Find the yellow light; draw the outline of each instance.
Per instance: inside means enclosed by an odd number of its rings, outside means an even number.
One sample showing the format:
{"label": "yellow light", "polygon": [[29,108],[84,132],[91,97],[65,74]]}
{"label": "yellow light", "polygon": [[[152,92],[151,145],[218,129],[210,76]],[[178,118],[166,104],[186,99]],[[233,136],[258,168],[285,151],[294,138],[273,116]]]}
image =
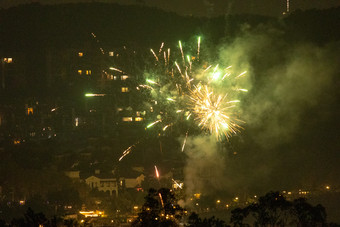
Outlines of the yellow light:
{"label": "yellow light", "polygon": [[27,110],[27,115],[33,114],[33,108],[32,107],[28,107]]}
{"label": "yellow light", "polygon": [[122,121],[129,122],[127,121],[132,121],[132,117],[124,117],[123,116]]}
{"label": "yellow light", "polygon": [[330,186],[327,185],[326,188],[328,191],[330,188]]}
{"label": "yellow light", "polygon": [[218,200],[215,202],[219,203],[222,201]]}
{"label": "yellow light", "polygon": [[143,118],[141,117],[135,117],[135,121],[143,121]]}
{"label": "yellow light", "polygon": [[83,52],[79,52],[78,55],[79,57],[83,57]]}
{"label": "yellow light", "polygon": [[123,75],[122,77],[121,75],[121,80],[125,80],[129,78],[129,76],[127,75]]}
{"label": "yellow light", "polygon": [[129,88],[127,87],[121,87],[121,92],[126,93],[124,92],[129,92]]}
{"label": "yellow light", "polygon": [[82,74],[82,70],[78,70],[78,74],[81,75]]}
{"label": "yellow light", "polygon": [[13,61],[13,59],[11,58],[4,58],[3,61],[7,63],[12,63]]}

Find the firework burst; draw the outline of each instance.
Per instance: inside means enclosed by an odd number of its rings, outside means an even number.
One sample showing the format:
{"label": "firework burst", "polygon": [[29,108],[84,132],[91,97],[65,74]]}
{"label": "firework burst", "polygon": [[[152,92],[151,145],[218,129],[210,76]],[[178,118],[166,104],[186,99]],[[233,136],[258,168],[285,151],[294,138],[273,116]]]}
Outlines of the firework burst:
{"label": "firework burst", "polygon": [[[218,140],[229,137],[240,132],[242,127],[239,125],[245,123],[238,118],[238,107],[239,99],[237,99],[240,93],[247,92],[247,89],[238,87],[238,81],[246,74],[246,70],[235,77],[232,72],[230,66],[222,70],[219,64],[213,66],[206,63],[200,54],[201,42],[200,36],[197,41],[197,48],[195,56],[185,55],[184,49],[181,40],[178,44],[178,56],[179,62],[170,58],[170,49],[163,51],[164,42],[157,53],[151,49],[151,52],[155,60],[154,69],[146,73],[147,77],[146,84],[140,86],[151,90],[151,94],[155,105],[152,109],[159,109],[156,120],[148,124],[147,129],[155,125],[160,125],[164,131],[170,128],[180,120],[184,120],[192,122],[202,130],[215,135]],[[184,150],[186,138],[183,144],[182,151]],[[173,52],[172,56],[176,55]],[[187,132],[185,137],[187,138]]]}

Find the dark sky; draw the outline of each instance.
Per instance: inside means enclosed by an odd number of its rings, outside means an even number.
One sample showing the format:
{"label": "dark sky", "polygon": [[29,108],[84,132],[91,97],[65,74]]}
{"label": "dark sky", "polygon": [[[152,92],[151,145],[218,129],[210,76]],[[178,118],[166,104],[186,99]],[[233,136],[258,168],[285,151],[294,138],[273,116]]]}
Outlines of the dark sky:
{"label": "dark sky", "polygon": [[[126,4],[143,4],[150,6],[158,7],[168,11],[171,11],[186,15],[203,16],[210,16],[224,14],[232,14],[245,13],[276,16],[281,15],[286,9],[286,0],[97,0],[99,2]],[[290,11],[293,11],[297,9],[305,10],[314,8],[319,9],[338,7],[340,6],[340,0],[290,0]],[[39,2],[43,4],[69,3],[84,2],[95,2],[96,0],[0,0],[0,7],[6,8],[22,4],[33,2]]]}

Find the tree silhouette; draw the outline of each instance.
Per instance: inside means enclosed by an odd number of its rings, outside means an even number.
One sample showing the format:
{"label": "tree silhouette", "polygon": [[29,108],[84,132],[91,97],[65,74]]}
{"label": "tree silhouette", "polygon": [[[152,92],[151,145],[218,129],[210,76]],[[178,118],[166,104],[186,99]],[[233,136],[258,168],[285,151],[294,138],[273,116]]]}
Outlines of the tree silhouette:
{"label": "tree silhouette", "polygon": [[215,216],[210,217],[209,219],[205,218],[203,220],[194,212],[189,216],[188,221],[188,226],[191,227],[208,227],[206,226],[213,227],[222,227],[226,226],[224,221],[214,217]]}
{"label": "tree silhouette", "polygon": [[30,227],[34,227],[42,225],[45,226],[50,226],[50,223],[43,213],[36,213],[29,207],[24,215],[24,218],[13,219],[11,223],[12,226],[25,227],[23,226]]}
{"label": "tree silhouette", "polygon": [[244,208],[237,208],[231,211],[231,218],[230,222],[236,227],[247,226],[249,225],[244,223],[245,219],[250,215],[255,219],[253,226],[284,226],[297,225],[298,227],[323,226],[326,224],[326,212],[324,207],[319,204],[315,206],[310,205],[305,198],[301,198],[297,199],[292,202],[286,200],[285,197],[278,192],[270,192],[265,195],[259,198],[258,203],[254,203]]}
{"label": "tree silhouette", "polygon": [[145,198],[145,202],[140,213],[138,215],[137,219],[134,221],[133,226],[178,226],[178,221],[182,218],[184,210],[178,205],[174,194],[171,190],[166,188],[162,188],[157,190],[150,188],[148,194]]}
{"label": "tree silhouette", "polygon": [[295,223],[296,221],[297,226],[305,227],[309,226],[324,225],[326,222],[326,212],[324,207],[319,204],[314,207],[312,205],[308,204],[305,198],[299,198],[295,200],[294,200],[292,206],[293,204],[293,211],[294,215],[296,218]]}

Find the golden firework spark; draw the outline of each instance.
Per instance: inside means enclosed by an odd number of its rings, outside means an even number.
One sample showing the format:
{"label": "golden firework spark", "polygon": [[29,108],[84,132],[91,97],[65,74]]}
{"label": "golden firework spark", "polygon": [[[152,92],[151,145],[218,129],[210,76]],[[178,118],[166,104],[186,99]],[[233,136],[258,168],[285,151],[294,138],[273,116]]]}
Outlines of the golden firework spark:
{"label": "golden firework spark", "polygon": [[243,122],[234,116],[233,117],[234,113],[233,109],[237,106],[233,103],[240,102],[237,100],[227,100],[227,94],[223,96],[214,94],[212,89],[208,87],[208,85],[203,86],[199,85],[198,86],[194,86],[194,90],[190,90],[189,98],[190,102],[189,106],[190,111],[195,115],[195,120],[201,128],[209,131],[210,133],[215,135],[220,140],[224,134],[227,138],[239,132],[242,127],[235,122]]}

